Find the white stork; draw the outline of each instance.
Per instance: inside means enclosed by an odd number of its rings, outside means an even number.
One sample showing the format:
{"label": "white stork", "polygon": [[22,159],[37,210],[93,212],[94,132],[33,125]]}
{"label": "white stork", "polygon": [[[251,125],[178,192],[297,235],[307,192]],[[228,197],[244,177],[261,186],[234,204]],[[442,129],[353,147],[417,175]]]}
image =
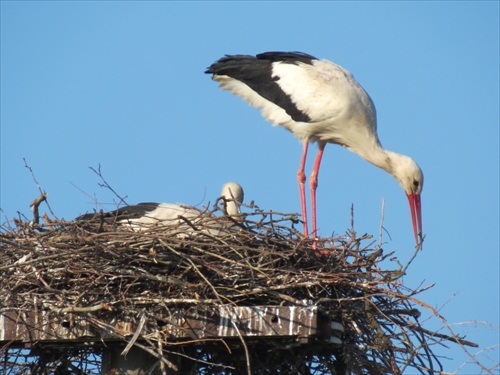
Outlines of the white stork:
{"label": "white stork", "polygon": [[[193,228],[188,225],[184,219],[186,219],[193,225],[199,227],[201,232],[207,232],[216,236],[225,234],[229,228],[233,226],[232,222],[223,223],[221,220],[200,209],[182,204],[148,202],[129,206],[125,206],[113,211],[104,214],[105,221],[114,222],[122,226],[126,226],[133,230],[139,231],[158,226],[164,226],[168,229],[174,230],[178,235],[184,235],[187,233],[194,233]],[[240,214],[240,207],[243,201],[244,193],[241,185],[235,182],[228,182],[223,186],[220,197],[222,200],[224,215],[236,217]],[[100,217],[95,214],[85,214],[75,220],[88,220]]]}
{"label": "white stork", "polygon": [[370,97],[349,72],[340,66],[327,60],[320,60],[308,54],[297,52],[266,52],[255,56],[243,55],[227,55],[210,66],[204,73],[212,74],[212,78],[219,83],[221,88],[240,96],[253,106],[261,110],[264,117],[275,125],[281,125],[291,132],[303,142],[303,150],[298,175],[305,235],[308,236],[307,212],[304,186],[306,178],[304,170],[309,142],[317,142],[319,147],[310,180],[312,211],[312,235],[317,236],[316,215],[316,190],[318,183],[318,173],[324,149],[327,143],[339,144],[391,174],[406,192],[410,205],[414,233],[417,246],[421,246],[422,236],[421,201],[420,196],[423,186],[423,174],[416,162],[409,157],[383,149],[377,135],[376,109]]}

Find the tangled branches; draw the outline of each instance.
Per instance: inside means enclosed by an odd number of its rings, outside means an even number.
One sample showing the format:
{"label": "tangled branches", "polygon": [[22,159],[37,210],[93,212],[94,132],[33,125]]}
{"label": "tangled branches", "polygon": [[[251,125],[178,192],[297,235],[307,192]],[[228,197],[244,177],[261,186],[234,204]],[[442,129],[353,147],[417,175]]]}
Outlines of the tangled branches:
{"label": "tangled branches", "polygon": [[[418,320],[423,308],[440,318],[438,313],[416,297],[423,290],[410,290],[401,282],[402,268],[386,269],[392,255],[375,246],[368,235],[359,236],[352,230],[344,236],[318,240],[319,252],[312,250],[310,240],[303,238],[294,228],[296,216],[254,210],[237,220],[222,216],[217,220],[233,222],[226,235],[214,236],[189,221],[193,230],[187,236],[179,236],[178,231],[159,226],[142,231],[133,231],[99,219],[82,222],[47,221],[41,226],[19,221],[16,228],[3,227],[0,236],[0,315],[9,312],[48,311],[61,321],[72,320],[82,321],[100,335],[121,340],[129,351],[134,345],[157,358],[161,368],[178,368],[176,357],[188,360],[196,374],[228,374],[251,373],[257,374],[278,373],[325,374],[400,374],[409,368],[414,373],[431,374],[444,373],[438,358],[433,354],[432,347],[449,341],[462,345],[476,345],[453,335],[445,335],[425,329]],[[341,345],[314,338],[305,344],[290,337],[239,337],[232,339],[190,336],[172,322],[173,311],[194,309],[200,306],[315,306],[322,315],[344,326]],[[119,323],[130,322],[133,329],[126,330]],[[16,342],[6,340],[3,351]]]}

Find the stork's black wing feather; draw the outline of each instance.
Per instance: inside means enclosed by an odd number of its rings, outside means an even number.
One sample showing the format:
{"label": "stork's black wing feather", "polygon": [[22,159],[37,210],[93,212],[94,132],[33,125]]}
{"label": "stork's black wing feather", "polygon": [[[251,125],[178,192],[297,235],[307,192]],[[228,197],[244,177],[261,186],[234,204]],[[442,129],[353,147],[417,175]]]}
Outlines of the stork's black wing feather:
{"label": "stork's black wing feather", "polygon": [[266,52],[256,56],[244,55],[227,55],[218,60],[207,69],[204,73],[222,76],[228,76],[245,84],[261,96],[277,105],[286,111],[289,116],[295,121],[308,122],[311,120],[309,116],[298,109],[296,105],[282,88],[279,84],[280,77],[273,72],[273,63],[277,62],[281,62],[294,64],[298,62],[310,64],[317,59],[310,55],[298,52]]}
{"label": "stork's black wing feather", "polygon": [[[141,217],[154,210],[159,206],[159,203],[151,202],[146,202],[135,205],[121,207],[115,210],[104,213],[102,215],[106,222],[109,222],[117,220],[122,220],[133,219]],[[81,221],[100,220],[102,214],[95,212],[97,213],[88,213],[80,216],[75,219],[75,221]]]}

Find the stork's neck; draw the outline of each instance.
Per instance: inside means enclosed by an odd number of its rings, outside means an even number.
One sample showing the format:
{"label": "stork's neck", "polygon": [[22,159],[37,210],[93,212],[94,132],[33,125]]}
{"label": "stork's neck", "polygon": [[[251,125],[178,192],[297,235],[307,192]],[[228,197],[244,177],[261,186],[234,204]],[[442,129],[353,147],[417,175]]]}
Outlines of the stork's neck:
{"label": "stork's neck", "polygon": [[226,211],[225,214],[231,216],[235,216],[240,214],[241,212],[240,213],[239,203],[234,199],[228,199],[226,204],[225,211]]}
{"label": "stork's neck", "polygon": [[221,192],[221,196],[224,200],[223,209],[225,215],[235,216],[240,214],[240,206],[243,202],[244,194],[242,187],[238,183],[232,182],[227,182],[223,187]]}
{"label": "stork's neck", "polygon": [[370,150],[365,148],[360,152],[356,152],[368,161],[391,174],[398,182],[407,194],[411,194],[415,180],[423,184],[423,176],[420,168],[413,159],[405,155],[383,149],[379,143]]}
{"label": "stork's neck", "polygon": [[394,175],[394,163],[403,155],[384,149],[378,141],[373,143],[368,147],[364,147],[360,149],[352,150],[353,151],[366,160],[376,166],[386,171],[392,175]]}

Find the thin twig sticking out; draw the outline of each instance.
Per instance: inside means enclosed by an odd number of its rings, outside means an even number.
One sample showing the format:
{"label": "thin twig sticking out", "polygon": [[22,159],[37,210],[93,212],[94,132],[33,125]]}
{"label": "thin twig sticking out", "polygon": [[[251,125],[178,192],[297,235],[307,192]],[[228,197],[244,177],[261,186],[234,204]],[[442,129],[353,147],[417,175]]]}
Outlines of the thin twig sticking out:
{"label": "thin twig sticking out", "polygon": [[[40,195],[45,195],[45,199],[41,200],[39,204],[43,201],[45,201],[50,212],[55,218],[57,218],[53,211],[52,210],[46,198],[48,194],[44,191],[43,190],[40,185],[36,178],[36,177],[32,169],[28,164],[25,158],[23,158],[24,164],[25,162],[25,167],[29,170],[34,181],[40,193]],[[34,221],[35,225],[39,223],[39,219],[38,210],[37,212],[38,218]],[[31,203],[37,202],[35,201]]]}
{"label": "thin twig sticking out", "polygon": [[385,200],[382,196],[382,203],[381,214],[381,218],[379,232],[380,239],[379,240],[379,247],[382,247],[383,241],[383,229],[385,209]]}
{"label": "thin twig sticking out", "polygon": [[101,165],[99,164],[97,169],[90,167],[88,168],[90,169],[99,176],[102,181],[103,182],[99,184],[100,187],[104,187],[110,190],[119,200],[117,206],[121,205],[122,203],[126,205],[127,205],[127,202],[125,201],[126,197],[121,196],[111,187],[102,174],[101,169]]}
{"label": "thin twig sticking out", "polygon": [[32,211],[34,216],[33,221],[34,224],[39,224],[39,217],[40,219],[39,212],[39,206],[44,200],[45,202],[48,195],[48,193],[44,192],[43,193],[30,203],[31,211]]}

